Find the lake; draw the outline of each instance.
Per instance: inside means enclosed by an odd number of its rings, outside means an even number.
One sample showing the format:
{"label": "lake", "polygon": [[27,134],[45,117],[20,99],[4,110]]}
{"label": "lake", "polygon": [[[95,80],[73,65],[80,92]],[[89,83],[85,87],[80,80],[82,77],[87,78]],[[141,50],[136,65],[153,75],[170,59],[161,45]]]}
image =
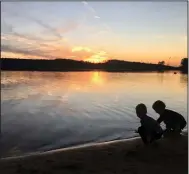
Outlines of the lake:
{"label": "lake", "polygon": [[142,103],[146,104],[149,116],[157,119],[158,115],[153,111],[152,106],[153,102],[159,99],[164,101],[168,108],[178,111],[187,119],[187,84],[188,76],[183,74],[170,72],[158,73],[159,72],[141,73],[115,73],[91,71],[92,72],[15,72],[1,71],[1,142],[2,156],[11,156],[46,151],[54,149],[62,148],[80,145],[107,141],[134,137],[139,135],[134,132],[140,124],[140,120],[136,117],[135,108],[137,104]]}

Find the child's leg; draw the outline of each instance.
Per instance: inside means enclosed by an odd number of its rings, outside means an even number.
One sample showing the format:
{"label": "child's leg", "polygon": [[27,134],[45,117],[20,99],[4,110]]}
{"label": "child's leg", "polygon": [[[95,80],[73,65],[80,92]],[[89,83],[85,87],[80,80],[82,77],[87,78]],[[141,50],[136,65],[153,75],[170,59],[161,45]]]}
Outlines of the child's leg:
{"label": "child's leg", "polygon": [[166,125],[166,128],[163,132],[163,136],[165,137],[169,137],[172,130],[171,131],[171,127],[167,127]]}
{"label": "child's leg", "polygon": [[183,130],[186,125],[186,120],[185,122],[184,117],[180,122],[175,124],[173,128],[173,130],[175,133],[179,133],[180,134],[182,130]]}
{"label": "child's leg", "polygon": [[138,132],[141,137],[142,141],[143,139],[144,144],[148,144],[147,137],[144,127],[142,127],[142,126],[138,128]]}
{"label": "child's leg", "polygon": [[181,125],[177,125],[174,130],[175,133],[180,134],[182,129],[181,130]]}
{"label": "child's leg", "polygon": [[161,138],[163,134],[163,132],[157,133],[158,132],[154,132],[154,134],[153,134],[151,142],[152,142]]}
{"label": "child's leg", "polygon": [[182,129],[181,128],[181,123],[178,123],[174,125],[172,129],[173,129],[173,133],[176,134],[180,134]]}

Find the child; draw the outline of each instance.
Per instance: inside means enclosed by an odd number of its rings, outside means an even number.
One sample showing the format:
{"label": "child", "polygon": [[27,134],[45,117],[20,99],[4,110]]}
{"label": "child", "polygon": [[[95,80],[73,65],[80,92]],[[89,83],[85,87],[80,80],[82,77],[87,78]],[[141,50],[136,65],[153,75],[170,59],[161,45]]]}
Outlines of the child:
{"label": "child", "polygon": [[161,127],[160,126],[157,121],[156,121],[152,118],[148,116],[147,115],[147,109],[145,105],[141,103],[142,104],[137,105],[136,108],[136,112],[137,116],[141,119],[141,127],[138,128],[138,132],[140,135],[145,145],[151,143],[156,140],[161,138],[163,131]]}
{"label": "child", "polygon": [[153,103],[152,107],[160,116],[157,120],[157,122],[160,124],[163,120],[164,124],[165,122],[166,128],[165,132],[172,132],[170,131],[176,132],[180,134],[180,133],[185,126],[186,126],[186,122],[183,116],[180,114],[174,111],[166,109],[166,107],[165,103],[159,100]]}

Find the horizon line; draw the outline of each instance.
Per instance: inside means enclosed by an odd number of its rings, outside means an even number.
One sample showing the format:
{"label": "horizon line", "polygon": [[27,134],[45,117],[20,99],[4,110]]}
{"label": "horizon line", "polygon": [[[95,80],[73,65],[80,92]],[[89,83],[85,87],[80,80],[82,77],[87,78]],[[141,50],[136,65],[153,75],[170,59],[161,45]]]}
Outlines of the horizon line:
{"label": "horizon line", "polygon": [[[67,58],[51,58],[53,59],[47,58],[17,58],[5,57],[1,57],[1,59],[12,59],[27,60],[62,60],[60,59],[65,60],[69,60],[81,62],[85,62],[93,64],[101,64],[105,63],[109,61],[116,60],[116,61],[125,62],[136,63],[149,64],[158,65],[158,63],[143,62],[135,61],[130,61],[119,59],[109,59],[102,61],[104,62],[98,62],[98,63],[82,60],[78,60]],[[162,65],[164,66],[173,67],[180,67],[180,65],[175,66],[167,64]],[[182,57],[181,61],[183,59]],[[160,60],[159,62],[161,62]]]}

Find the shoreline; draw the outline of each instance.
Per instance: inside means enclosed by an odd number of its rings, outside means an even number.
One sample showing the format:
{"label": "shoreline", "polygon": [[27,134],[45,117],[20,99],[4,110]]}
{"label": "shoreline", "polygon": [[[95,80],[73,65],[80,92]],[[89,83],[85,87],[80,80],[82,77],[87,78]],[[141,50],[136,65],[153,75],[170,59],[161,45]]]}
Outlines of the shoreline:
{"label": "shoreline", "polygon": [[49,155],[57,153],[61,153],[66,151],[77,150],[81,150],[85,148],[93,148],[99,146],[111,145],[124,142],[125,143],[131,141],[140,139],[140,137],[132,137],[130,138],[123,139],[117,140],[113,140],[97,143],[93,142],[95,143],[84,144],[68,147],[64,148],[56,149],[40,152],[36,152],[15,156],[6,157],[0,158],[0,162],[2,159],[2,161],[15,160],[23,159],[32,157],[36,157],[45,155]]}
{"label": "shoreline", "polygon": [[163,138],[148,146],[144,146],[140,138],[139,137],[123,140],[119,140],[80,147],[75,147],[67,149],[62,149],[54,150],[38,154],[16,158],[8,159],[0,159],[0,173],[4,174],[14,174],[18,173],[20,174],[33,173],[56,174],[64,173],[69,174],[71,173],[92,174],[96,173],[101,174],[111,174],[116,173],[120,174],[124,173],[133,174],[170,174],[188,174],[188,138],[187,134],[177,137]]}
{"label": "shoreline", "polygon": [[[28,158],[38,156],[48,155],[54,153],[60,153],[65,151],[76,150],[82,150],[84,148],[92,148],[98,146],[111,145],[119,143],[126,143],[132,141],[138,140],[141,139],[140,136],[132,136],[134,137],[123,138],[125,139],[120,139],[110,140],[102,142],[92,142],[84,144],[80,144],[73,146],[63,148],[59,148],[45,151],[31,152],[29,152],[25,154],[21,155],[9,156],[0,158],[0,160],[14,160]],[[185,136],[188,135],[187,129],[184,129],[182,133],[180,134]]]}

